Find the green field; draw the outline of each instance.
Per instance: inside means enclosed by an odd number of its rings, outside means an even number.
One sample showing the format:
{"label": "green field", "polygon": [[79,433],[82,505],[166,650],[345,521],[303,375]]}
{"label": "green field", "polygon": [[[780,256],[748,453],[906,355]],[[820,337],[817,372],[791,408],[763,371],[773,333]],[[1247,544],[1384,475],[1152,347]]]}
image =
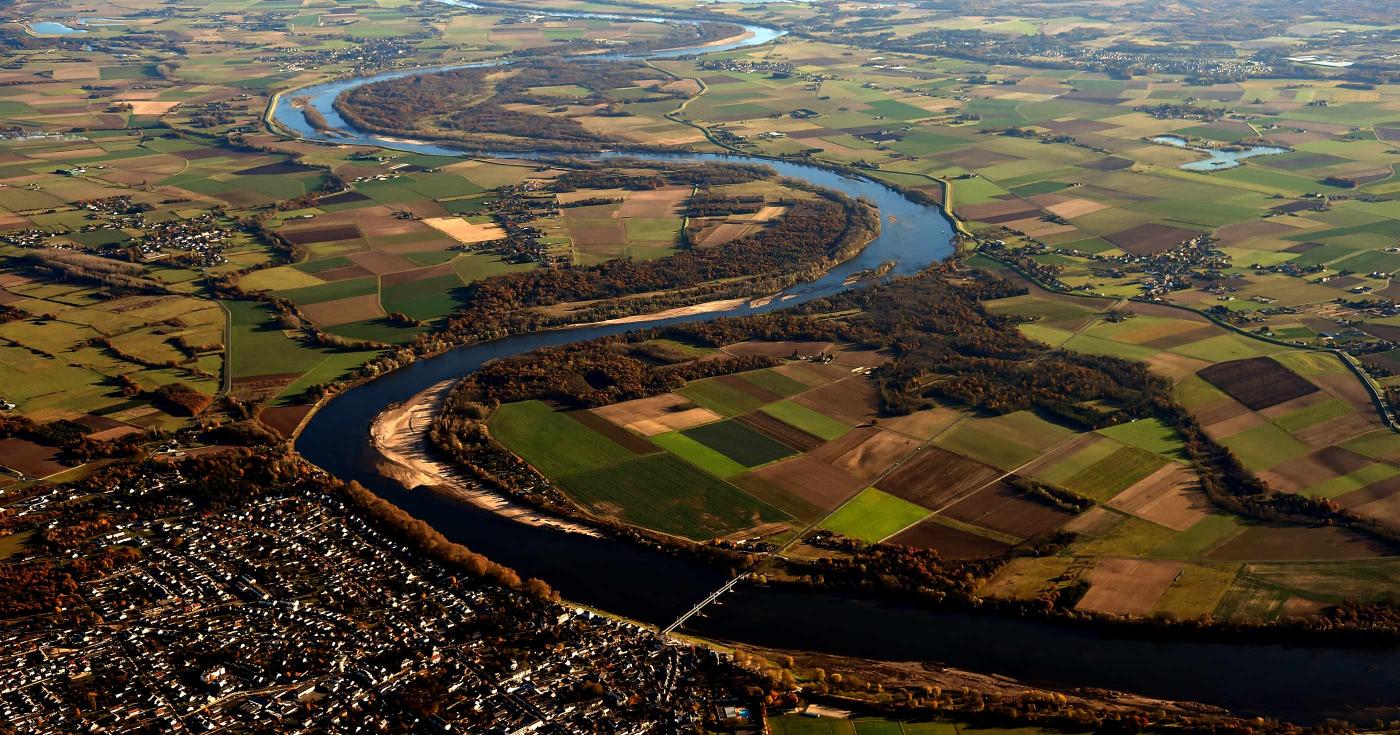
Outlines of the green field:
{"label": "green field", "polygon": [[1225,438],[1221,442],[1238,456],[1245,466],[1254,470],[1262,470],[1287,460],[1307,453],[1307,447],[1273,424],[1260,425]]}
{"label": "green field", "polygon": [[721,478],[729,478],[747,471],[747,467],[722,453],[694,439],[682,432],[670,432],[650,437],[650,440],[658,446]]}
{"label": "green field", "polygon": [[687,437],[715,451],[745,467],[756,467],[795,454],[794,450],[764,435],[733,421],[723,421],[704,425],[681,432]]}
{"label": "green field", "polygon": [[663,454],[624,462],[612,467],[562,477],[559,482],[574,499],[598,513],[615,515],[626,522],[695,540],[705,540],[766,523],[787,520],[786,515],[744,493],[731,485],[700,470],[673,456]]}
{"label": "green field", "polygon": [[1184,559],[1195,558],[1243,531],[1244,527],[1238,517],[1224,514],[1212,514],[1197,522],[1189,528],[1170,537],[1167,541],[1152,549],[1148,556],[1156,558],[1175,558]]}
{"label": "green field", "polygon": [[677,392],[689,398],[698,404],[725,416],[735,416],[755,410],[763,406],[763,401],[726,384],[718,378],[710,378],[702,380],[689,382]]}
{"label": "green field", "polygon": [[849,431],[851,427],[832,418],[790,400],[784,400],[763,406],[761,411],[789,425],[828,441],[838,438]]}
{"label": "green field", "polygon": [[874,488],[867,488],[825,519],[821,526],[846,536],[873,543],[881,540],[931,515],[931,511]]}
{"label": "green field", "polygon": [[1102,502],[1110,500],[1120,492],[1148,476],[1166,464],[1167,460],[1155,454],[1133,447],[1121,447],[1105,458],[1061,481],[1065,487],[1075,492]]}
{"label": "green field", "polygon": [[773,370],[767,369],[744,373],[741,377],[746,381],[781,396],[790,396],[807,391],[808,386]]}
{"label": "green field", "polygon": [[965,423],[954,427],[937,437],[935,444],[949,450],[1001,469],[1010,470],[1017,468],[1035,459],[1040,454],[1036,450],[971,427]]}
{"label": "green field", "polygon": [[327,349],[306,347],[299,341],[290,337],[277,325],[275,315],[264,305],[251,301],[223,301],[231,316],[232,330],[229,347],[229,364],[233,379],[266,375],[301,374],[316,367],[336,352]]}
{"label": "green field", "polygon": [[635,458],[633,453],[582,424],[567,414],[556,411],[542,401],[526,401],[503,405],[493,414],[488,424],[493,436],[549,477],[557,477],[613,465]]}
{"label": "green field", "polygon": [[1181,451],[1181,441],[1175,430],[1156,419],[1143,419],[1099,430],[1099,433],[1124,444],[1171,457]]}

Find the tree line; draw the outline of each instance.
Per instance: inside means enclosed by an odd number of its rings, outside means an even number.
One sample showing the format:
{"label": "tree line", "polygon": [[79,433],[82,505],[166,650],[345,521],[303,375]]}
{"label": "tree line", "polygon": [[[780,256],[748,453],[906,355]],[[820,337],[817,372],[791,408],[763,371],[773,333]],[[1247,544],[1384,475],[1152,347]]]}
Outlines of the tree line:
{"label": "tree line", "polygon": [[[491,337],[534,330],[567,321],[582,322],[656,310],[675,304],[771,292],[819,273],[854,254],[868,242],[879,227],[878,215],[866,206],[831,192],[827,197],[799,201],[780,219],[763,230],[712,248],[684,250],[670,257],[647,261],[614,260],[591,267],[545,268],[496,276],[474,282],[463,290],[463,308],[449,319],[440,338]],[[583,301],[598,301],[582,312],[564,315],[539,311],[536,307]],[[648,298],[629,298],[643,294]]]}
{"label": "tree line", "polygon": [[[517,104],[555,107],[613,105],[621,102],[608,95],[608,90],[635,86],[658,75],[655,70],[639,62],[549,58],[525,61],[505,67],[483,67],[407,76],[359,86],[340,95],[334,104],[341,116],[357,128],[385,134],[427,136],[482,146],[510,145],[515,139],[527,139],[531,150],[551,149],[580,151],[602,149],[608,137],[590,131],[570,114],[541,114],[513,109],[507,106]],[[540,89],[569,86],[585,88],[588,95],[568,96]],[[685,96],[677,92],[657,92],[656,99],[675,99]]]}

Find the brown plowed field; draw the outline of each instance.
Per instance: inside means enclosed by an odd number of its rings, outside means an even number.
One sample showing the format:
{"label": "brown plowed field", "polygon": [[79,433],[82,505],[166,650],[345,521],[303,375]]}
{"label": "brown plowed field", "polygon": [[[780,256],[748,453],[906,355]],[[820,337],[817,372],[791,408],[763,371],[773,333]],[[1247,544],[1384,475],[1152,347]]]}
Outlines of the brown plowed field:
{"label": "brown plowed field", "polygon": [[1316,386],[1267,356],[1221,363],[1199,371],[1199,376],[1251,409],[1256,411],[1294,399],[1318,390]]}
{"label": "brown plowed field", "polygon": [[872,350],[840,349],[835,352],[833,362],[837,364],[852,367],[875,367],[883,365],[893,360],[893,355],[884,351]]}
{"label": "brown plowed field", "polygon": [[592,409],[596,414],[645,436],[651,436],[676,430],[680,430],[722,419],[719,415],[708,409],[694,406],[690,399],[675,393],[668,393]]}
{"label": "brown plowed field", "polygon": [[1108,558],[1099,561],[1088,576],[1091,586],[1075,608],[1082,610],[1144,616],[1150,613],[1158,600],[1182,570],[1183,564],[1179,562]]}
{"label": "brown plowed field", "polygon": [[[778,507],[785,510],[794,504],[771,500],[763,495],[765,488],[775,488],[817,510],[816,516],[801,519],[812,521],[837,507],[864,488],[864,483],[846,472],[806,455],[799,456],[773,464],[734,479],[734,483],[759,498],[771,502]],[[754,477],[762,483],[752,483]]]}
{"label": "brown plowed field", "polygon": [[279,233],[285,238],[292,243],[300,245],[355,239],[360,238],[360,229],[354,224],[336,225],[286,231]]}
{"label": "brown plowed field", "polygon": [[782,365],[773,369],[778,372],[801,382],[811,387],[817,387],[849,376],[849,372],[845,369],[832,365],[807,362],[796,362]]}
{"label": "brown plowed field", "polygon": [[1366,503],[1357,506],[1353,509],[1358,514],[1376,519],[1384,523],[1394,526],[1400,518],[1400,494],[1392,494],[1388,496],[1378,498]]}
{"label": "brown plowed field", "polygon": [[878,430],[864,441],[839,457],[832,464],[850,472],[864,482],[869,483],[882,475],[890,467],[900,460],[906,457],[920,445],[919,441],[891,432]]}
{"label": "brown plowed field", "polygon": [[957,454],[930,445],[905,462],[899,468],[876,483],[878,489],[933,510],[937,510],[951,501],[1001,476],[1001,471]]}
{"label": "brown plowed field", "polygon": [[766,404],[781,400],[783,396],[763,388],[736,375],[726,375],[715,378],[715,381],[720,383],[731,389],[749,396]]}
{"label": "brown plowed field", "polygon": [[383,275],[380,281],[382,288],[386,288],[448,275],[456,275],[450,262],[449,262],[429,267]]}
{"label": "brown plowed field", "polygon": [[860,424],[868,422],[877,416],[879,403],[877,391],[873,381],[865,376],[853,376],[798,396],[795,400],[809,408],[841,421],[851,424]]}
{"label": "brown plowed field", "polygon": [[377,294],[367,294],[300,306],[302,312],[315,324],[322,327],[328,327],[385,316],[385,312],[382,308]]}
{"label": "brown plowed field", "polygon": [[19,471],[32,478],[41,478],[50,476],[69,468],[57,461],[59,450],[53,447],[45,446],[22,438],[13,437],[0,440],[0,465]]}
{"label": "brown plowed field", "polygon": [[740,423],[801,452],[807,452],[820,446],[824,443],[823,439],[791,426],[767,414],[760,412],[752,412],[735,419]]}
{"label": "brown plowed field", "polygon": [[971,559],[995,557],[1003,554],[1012,547],[1000,542],[962,530],[943,525],[931,519],[927,519],[886,540],[886,543],[890,543],[935,550],[944,558],[953,559]]}
{"label": "brown plowed field", "polygon": [[814,356],[830,350],[835,346],[833,342],[783,341],[749,341],[731,344],[724,347],[724,351],[737,355],[755,355],[782,358],[788,357],[795,352],[803,356]]}
{"label": "brown plowed field", "polygon": [[577,410],[567,414],[575,420],[635,454],[640,455],[656,453],[660,449],[644,438],[636,435],[598,415],[589,410]]}
{"label": "brown plowed field", "polygon": [[1333,526],[1308,527],[1256,525],[1209,553],[1211,559],[1232,561],[1239,560],[1321,560],[1375,558],[1389,555],[1386,547],[1355,532]]}
{"label": "brown plowed field", "polygon": [[351,265],[330,269],[316,273],[315,277],[328,282],[347,280],[376,275],[361,266],[355,265]]}
{"label": "brown plowed field", "polygon": [[1003,482],[997,482],[956,503],[941,514],[951,518],[1022,538],[1028,538],[1059,527],[1074,518],[1075,514],[1028,497],[1019,490]]}
{"label": "brown plowed field", "polygon": [[1200,235],[1199,231],[1152,223],[1148,223],[1108,235],[1104,238],[1126,252],[1136,255],[1151,255],[1169,249],[1182,242]]}
{"label": "brown plowed field", "polygon": [[416,269],[421,267],[398,255],[390,253],[375,251],[350,254],[348,257],[350,261],[376,275],[394,273]]}
{"label": "brown plowed field", "polygon": [[880,430],[873,427],[862,427],[851,431],[809,452],[810,456],[828,463],[834,462]]}
{"label": "brown plowed field", "polygon": [[677,213],[680,202],[689,198],[691,190],[690,186],[670,186],[654,190],[630,192],[617,212],[617,216],[622,218],[635,217],[660,218],[672,216]]}
{"label": "brown plowed field", "polygon": [[1347,493],[1335,499],[1344,508],[1353,510],[1377,501],[1393,497],[1400,493],[1400,475],[1379,481],[1367,486]]}
{"label": "brown plowed field", "polygon": [[290,437],[302,420],[314,407],[310,404],[295,406],[283,406],[266,408],[257,416],[260,422],[285,437]]}
{"label": "brown plowed field", "polygon": [[1347,440],[1376,429],[1378,425],[1364,414],[1350,413],[1314,425],[1293,434],[1295,438],[1310,446],[1316,447]]}
{"label": "brown plowed field", "polygon": [[317,200],[317,205],[323,205],[327,206],[352,203],[364,201],[369,201],[371,198],[359,192],[349,191],[321,198]]}
{"label": "brown plowed field", "polygon": [[1197,479],[1190,469],[1175,463],[1169,463],[1152,474],[1129,487],[1108,502],[1109,506],[1177,531],[1185,531],[1212,511],[1212,504],[1198,486]]}

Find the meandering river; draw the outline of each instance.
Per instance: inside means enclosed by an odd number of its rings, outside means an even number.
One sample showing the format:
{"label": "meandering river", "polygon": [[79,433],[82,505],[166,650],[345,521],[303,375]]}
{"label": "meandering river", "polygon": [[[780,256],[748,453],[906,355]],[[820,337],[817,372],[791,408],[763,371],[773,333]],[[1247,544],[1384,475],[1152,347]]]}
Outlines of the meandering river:
{"label": "meandering river", "polygon": [[[764,645],[894,660],[931,660],[967,670],[1005,675],[1051,686],[1119,689],[1157,698],[1202,701],[1245,713],[1264,713],[1311,722],[1329,716],[1365,716],[1372,708],[1400,706],[1400,650],[1155,640],[1042,621],[921,608],[802,589],[741,587],[686,625],[691,633]],[[952,227],[939,208],[921,206],[877,182],[794,162],[715,154],[641,154],[635,157],[684,161],[725,161],[769,165],[781,174],[869,199],[880,206],[884,230],[861,254],[816,281],[796,286],[759,309],[748,307],[672,319],[544,332],[465,347],[416,363],[336,397],[310,420],[295,445],[307,459],[342,479],[355,480],[457,541],[527,575],[545,579],[567,598],[651,623],[666,624],[729,578],[723,571],[647,548],[514,521],[433,492],[410,491],[377,473],[367,431],[377,413],[441,381],[466,375],[488,360],[646,327],[768,311],[839,292],[852,274],[895,260],[894,274],[912,274],[951,253]],[[329,83],[285,94],[271,113],[278,125],[307,139],[444,155],[464,155],[458,150],[434,144],[380,137],[351,128],[331,106],[339,93],[365,83],[435,70],[401,70],[364,78]],[[746,36],[735,42],[697,49],[677,49],[647,54],[646,59],[761,45],[783,35],[779,30],[745,25]],[[338,136],[312,130],[290,99],[305,99],[322,113]],[[615,18],[623,16],[552,13],[530,9],[530,13]]]}

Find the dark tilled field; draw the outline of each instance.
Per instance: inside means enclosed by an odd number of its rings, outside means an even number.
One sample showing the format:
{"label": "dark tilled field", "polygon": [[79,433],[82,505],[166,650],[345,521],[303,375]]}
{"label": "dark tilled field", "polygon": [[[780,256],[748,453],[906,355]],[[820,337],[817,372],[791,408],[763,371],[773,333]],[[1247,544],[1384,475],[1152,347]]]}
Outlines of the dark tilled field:
{"label": "dark tilled field", "polygon": [[1386,479],[1342,495],[1336,499],[1341,506],[1348,509],[1353,509],[1374,501],[1392,497],[1400,492],[1400,476]]}
{"label": "dark tilled field", "polygon": [[862,427],[853,430],[810,451],[809,455],[824,462],[834,462],[842,456],[877,433],[879,429],[872,427]]}
{"label": "dark tilled field", "polygon": [[1375,558],[1390,555],[1389,549],[1380,542],[1371,540],[1354,531],[1334,526],[1304,527],[1260,524],[1252,527],[1208,554],[1211,559],[1228,561],[1245,560],[1318,560]]}
{"label": "dark tilled field", "polygon": [[878,415],[879,405],[878,392],[873,380],[864,376],[853,376],[797,396],[794,400],[814,410],[848,424],[860,424],[870,421]]}
{"label": "dark tilled field", "polygon": [[13,437],[0,440],[0,465],[22,472],[28,477],[37,478],[48,477],[68,468],[57,461],[59,450],[24,439]]}
{"label": "dark tilled field", "polygon": [[848,473],[807,456],[800,455],[734,478],[733,483],[755,497],[806,522],[816,521],[862,489],[863,483]]}
{"label": "dark tilled field", "polygon": [[329,242],[359,238],[361,233],[355,224],[345,224],[289,231],[279,233],[286,239],[294,244],[302,245],[323,242]]}
{"label": "dark tilled field", "polygon": [[760,412],[752,412],[735,419],[740,423],[786,445],[805,453],[820,446],[824,443],[823,439],[791,426],[767,414]]}
{"label": "dark tilled field", "polygon": [[290,161],[283,161],[263,165],[234,172],[238,176],[275,175],[283,175],[310,172],[320,170],[315,167]]}
{"label": "dark tilled field", "polygon": [[297,406],[282,406],[266,408],[259,414],[258,418],[262,423],[285,437],[290,437],[305,416],[309,413],[313,406],[308,404]]}
{"label": "dark tilled field", "polygon": [[1217,364],[1199,371],[1199,376],[1253,410],[1261,410],[1315,392],[1318,388],[1269,357],[1258,357]]}
{"label": "dark tilled field", "polygon": [[323,205],[328,206],[366,201],[370,201],[371,198],[359,192],[353,191],[347,191],[321,198],[316,201],[317,205]]}
{"label": "dark tilled field", "polygon": [[734,390],[761,401],[766,404],[783,399],[781,395],[765,389],[753,383],[734,375],[719,376],[716,381]]}
{"label": "dark tilled field", "polygon": [[1120,158],[1115,155],[1108,155],[1110,156],[1093,161],[1085,162],[1085,164],[1079,164],[1079,168],[1088,168],[1094,171],[1123,171],[1124,168],[1133,168],[1133,162],[1128,158]]}
{"label": "dark tilled field", "polygon": [[747,467],[755,467],[794,454],[793,450],[761,433],[735,421],[724,421],[705,425],[681,432],[686,436],[697,441]]}
{"label": "dark tilled field", "polygon": [[1001,471],[957,454],[930,445],[902,464],[899,468],[876,483],[878,489],[932,510],[937,510],[948,502],[1001,476]]}
{"label": "dark tilled field", "polygon": [[1022,538],[1029,538],[1057,528],[1073,518],[1074,514],[1031,498],[1008,484],[998,482],[951,506],[944,514],[951,518]]}
{"label": "dark tilled field", "polygon": [[928,519],[913,526],[886,540],[889,543],[936,550],[942,557],[950,559],[974,559],[1000,556],[1012,547],[1000,542],[965,531],[940,524],[932,519]]}
{"label": "dark tilled field", "polygon": [[1198,231],[1152,223],[1147,223],[1108,235],[1104,238],[1126,252],[1136,255],[1150,255],[1169,249],[1178,244],[1199,235]]}

